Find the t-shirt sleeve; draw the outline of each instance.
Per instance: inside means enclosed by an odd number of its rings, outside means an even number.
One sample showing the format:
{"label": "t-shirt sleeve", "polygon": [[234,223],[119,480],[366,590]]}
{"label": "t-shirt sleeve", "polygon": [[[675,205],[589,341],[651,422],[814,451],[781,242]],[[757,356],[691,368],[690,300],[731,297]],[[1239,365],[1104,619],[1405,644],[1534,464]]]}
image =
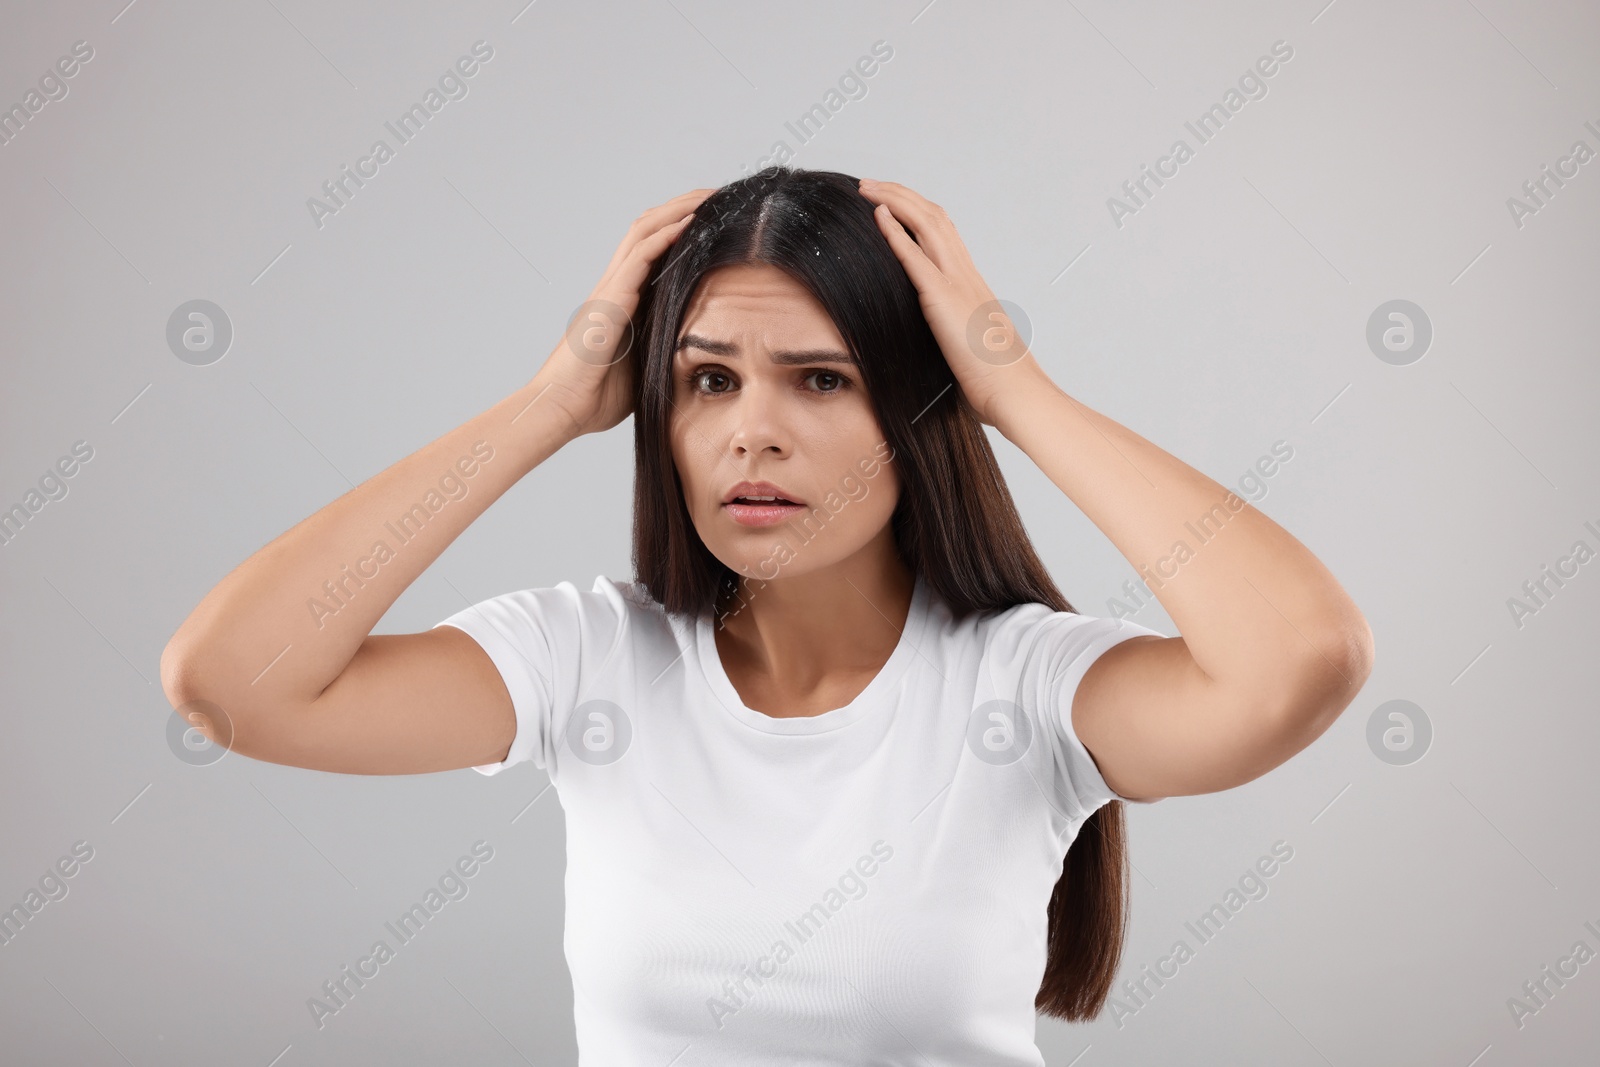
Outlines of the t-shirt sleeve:
{"label": "t-shirt sleeve", "polygon": [[1138,636],[1167,636],[1130,620],[1054,611],[1043,605],[1032,605],[1013,614],[1007,642],[1016,658],[1017,699],[1034,713],[1031,717],[1040,728],[1054,771],[1058,793],[1067,803],[1077,805],[1075,816],[1085,817],[1112,799],[1126,800],[1109,787],[1089,751],[1076,734],[1072,722],[1072,702],[1084,675],[1101,655],[1115,645]]}
{"label": "t-shirt sleeve", "polygon": [[462,629],[482,647],[496,667],[508,691],[515,710],[516,732],[504,760],[471,768],[488,776],[528,760],[555,779],[561,727],[578,703],[589,671],[614,643],[625,618],[625,609],[615,585],[602,577],[591,592],[580,592],[571,582],[507,593],[474,604],[437,623]]}

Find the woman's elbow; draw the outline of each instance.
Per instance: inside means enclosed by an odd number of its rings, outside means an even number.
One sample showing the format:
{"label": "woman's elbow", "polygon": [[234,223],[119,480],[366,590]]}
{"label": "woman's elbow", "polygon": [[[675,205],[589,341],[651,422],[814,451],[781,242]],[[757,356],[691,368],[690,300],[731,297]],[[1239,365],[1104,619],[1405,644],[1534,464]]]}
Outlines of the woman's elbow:
{"label": "woman's elbow", "polygon": [[1340,628],[1312,642],[1316,651],[1308,654],[1293,674],[1296,681],[1280,690],[1282,697],[1276,704],[1274,717],[1280,730],[1298,743],[1296,750],[1305,747],[1326,731],[1354,700],[1370,677],[1375,657],[1373,634],[1364,617],[1357,616],[1356,624]]}

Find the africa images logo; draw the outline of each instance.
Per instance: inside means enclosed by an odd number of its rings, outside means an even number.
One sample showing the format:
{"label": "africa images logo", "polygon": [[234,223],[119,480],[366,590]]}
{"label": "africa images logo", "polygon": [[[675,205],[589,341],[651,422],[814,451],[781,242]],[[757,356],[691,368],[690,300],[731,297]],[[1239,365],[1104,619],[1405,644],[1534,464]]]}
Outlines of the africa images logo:
{"label": "africa images logo", "polygon": [[783,923],[782,932],[774,939],[767,952],[748,965],[740,967],[737,975],[724,982],[722,989],[707,999],[707,1008],[717,1029],[721,1029],[725,1020],[749,1004],[753,997],[752,982],[758,991],[848,904],[865,896],[868,889],[868,881],[894,853],[893,848],[880,838],[870,846],[870,854],[863,854],[834,881],[815,902],[795,917]]}
{"label": "africa images logo", "polygon": [[471,90],[469,82],[494,55],[494,49],[483,39],[471,45],[471,56],[463,55],[437,79],[437,87],[428,87],[420,102],[415,102],[393,121],[383,123],[396,142],[394,147],[381,137],[374,141],[367,154],[356,159],[354,172],[348,164],[341,165],[338,176],[322,183],[323,200],[313,195],[307,199],[307,207],[312,221],[318,230],[324,229],[326,217],[335,215],[349,204],[357,192],[380,173],[380,168],[396,157],[398,147],[409,144],[448,102],[465,99]]}

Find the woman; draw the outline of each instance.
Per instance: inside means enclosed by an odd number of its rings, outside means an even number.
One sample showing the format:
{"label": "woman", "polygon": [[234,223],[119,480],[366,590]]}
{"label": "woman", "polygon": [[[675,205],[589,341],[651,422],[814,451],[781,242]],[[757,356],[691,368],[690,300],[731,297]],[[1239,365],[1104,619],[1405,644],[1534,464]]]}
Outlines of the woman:
{"label": "woman", "polygon": [[[1352,700],[1370,671],[1372,639],[1365,620],[1326,568],[1289,534],[1214,481],[1058,389],[1015,334],[942,209],[901,185],[774,167],[719,189],[688,192],[638,217],[564,340],[525,387],[307,518],[227,575],[176,633],[161,660],[165,693],[215,741],[256,759],[344,773],[410,774],[471,766],[488,775],[526,759],[550,774],[568,821],[566,949],[583,1063],[1044,1063],[1033,1039],[1035,1013],[1091,1019],[1106,1000],[1122,946],[1127,888],[1122,802],[1223,790],[1257,778],[1311,743]],[[403,590],[506,489],[576,436],[635,420],[634,581],[522,590],[469,607],[422,634],[372,635],[370,630]],[[1073,612],[1033,552],[990,449],[985,424],[1022,449],[1152,583],[1182,636]],[[578,517],[551,501],[551,522]]]}

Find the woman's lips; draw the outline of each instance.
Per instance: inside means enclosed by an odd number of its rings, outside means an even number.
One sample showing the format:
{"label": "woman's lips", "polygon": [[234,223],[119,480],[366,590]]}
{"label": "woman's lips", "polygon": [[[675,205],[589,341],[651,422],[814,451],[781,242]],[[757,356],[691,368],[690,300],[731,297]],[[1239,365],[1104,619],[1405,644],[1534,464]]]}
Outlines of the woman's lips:
{"label": "woman's lips", "polygon": [[781,523],[803,510],[805,506],[795,503],[764,502],[756,503],[747,503],[736,500],[723,505],[734,521],[742,525],[757,527],[769,526]]}

